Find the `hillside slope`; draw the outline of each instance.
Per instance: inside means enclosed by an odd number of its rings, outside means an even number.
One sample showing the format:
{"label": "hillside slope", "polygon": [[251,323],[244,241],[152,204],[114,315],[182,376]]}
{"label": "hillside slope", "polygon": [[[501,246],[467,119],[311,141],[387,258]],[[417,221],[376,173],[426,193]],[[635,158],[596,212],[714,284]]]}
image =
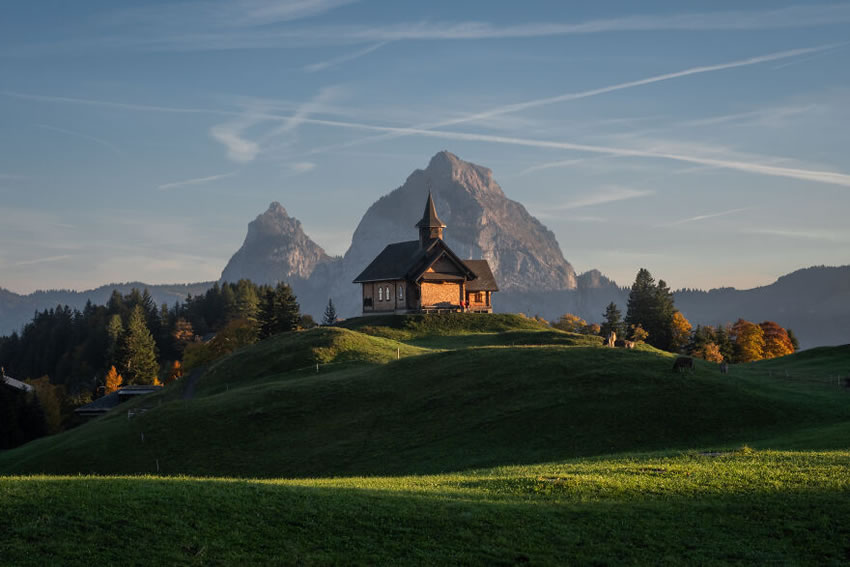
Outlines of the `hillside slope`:
{"label": "hillside slope", "polygon": [[517,316],[517,328],[509,330],[510,318],[503,318],[498,333],[475,327],[488,319],[459,316],[445,322],[451,335],[435,335],[436,329],[406,323],[397,328],[360,324],[360,330],[323,329],[277,336],[222,360],[197,381],[195,399],[182,399],[183,383],[174,384],[161,394],[131,403],[151,409],[128,422],[125,405],[107,416],[66,433],[37,441],[0,455],[0,473],[154,473],[179,474],[264,477],[337,475],[420,474],[488,466],[542,462],[611,453],[749,443],[801,429],[830,426],[850,421],[844,393],[830,384],[776,382],[757,370],[733,369],[733,377],[721,376],[714,365],[700,363],[695,374],[683,376],[670,372],[671,356],[647,347],[634,351],[603,349],[595,338],[539,329]]}

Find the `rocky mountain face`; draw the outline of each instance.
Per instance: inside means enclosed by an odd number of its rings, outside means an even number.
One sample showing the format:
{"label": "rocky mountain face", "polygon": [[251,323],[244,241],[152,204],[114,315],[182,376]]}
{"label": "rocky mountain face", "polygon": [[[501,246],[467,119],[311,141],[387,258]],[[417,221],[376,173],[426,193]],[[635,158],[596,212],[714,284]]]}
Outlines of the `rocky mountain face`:
{"label": "rocky mountain face", "polygon": [[243,245],[232,257],[222,272],[221,281],[235,282],[244,277],[258,283],[273,283],[284,281],[294,285],[299,281],[307,280],[318,265],[332,261],[322,248],[314,242],[304,233],[300,221],[290,216],[280,203],[272,202],[268,209],[249,224],[247,234]]}

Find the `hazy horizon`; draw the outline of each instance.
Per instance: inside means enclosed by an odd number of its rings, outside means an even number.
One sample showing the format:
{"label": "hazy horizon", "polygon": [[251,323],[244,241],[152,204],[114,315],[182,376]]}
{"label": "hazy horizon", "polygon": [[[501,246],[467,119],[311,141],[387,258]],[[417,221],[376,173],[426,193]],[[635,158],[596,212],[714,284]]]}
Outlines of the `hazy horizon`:
{"label": "hazy horizon", "polygon": [[276,200],[303,223],[304,231],[331,255],[344,254],[359,219],[376,199],[398,187],[441,149],[490,169],[508,197],[521,203],[555,234],[565,257],[579,273],[595,268],[625,287],[642,266],[674,288],[758,287],[805,266],[850,264],[850,165],[847,160],[850,127],[850,3],[758,2],[743,9],[736,2],[610,2],[591,6],[541,2],[518,5],[436,2],[419,5],[346,0],[123,1],[39,5],[11,0],[0,23],[0,287],[22,294],[39,289],[89,289],[113,282],[186,283],[215,280],[244,239],[247,224]]}

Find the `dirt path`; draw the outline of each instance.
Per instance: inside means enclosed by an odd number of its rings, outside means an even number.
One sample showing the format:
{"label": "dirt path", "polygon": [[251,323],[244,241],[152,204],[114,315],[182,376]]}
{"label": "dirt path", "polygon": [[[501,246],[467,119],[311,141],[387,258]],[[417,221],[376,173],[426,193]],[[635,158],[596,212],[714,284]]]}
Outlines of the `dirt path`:
{"label": "dirt path", "polygon": [[195,389],[195,385],[198,378],[203,374],[204,368],[195,368],[184,378],[185,384],[183,392],[182,399],[191,399],[194,397]]}

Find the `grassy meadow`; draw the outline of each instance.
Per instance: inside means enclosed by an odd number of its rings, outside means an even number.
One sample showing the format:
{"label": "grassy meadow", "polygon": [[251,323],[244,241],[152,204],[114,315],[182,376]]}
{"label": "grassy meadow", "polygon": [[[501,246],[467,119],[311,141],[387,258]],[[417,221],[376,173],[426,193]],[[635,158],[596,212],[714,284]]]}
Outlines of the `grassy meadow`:
{"label": "grassy meadow", "polygon": [[[696,372],[683,375],[671,372],[673,356],[644,345],[633,351],[603,348],[598,338],[560,332],[519,315],[358,318],[338,326],[276,336],[212,364],[192,385],[185,380],[73,430],[0,454],[0,563],[13,565],[164,564],[535,564],[718,564],[733,563],[839,565],[850,561],[850,390],[835,377],[850,374],[850,346],[818,349],[775,360],[734,367],[724,376],[715,365],[697,360]],[[128,407],[150,410],[128,420]]]}

